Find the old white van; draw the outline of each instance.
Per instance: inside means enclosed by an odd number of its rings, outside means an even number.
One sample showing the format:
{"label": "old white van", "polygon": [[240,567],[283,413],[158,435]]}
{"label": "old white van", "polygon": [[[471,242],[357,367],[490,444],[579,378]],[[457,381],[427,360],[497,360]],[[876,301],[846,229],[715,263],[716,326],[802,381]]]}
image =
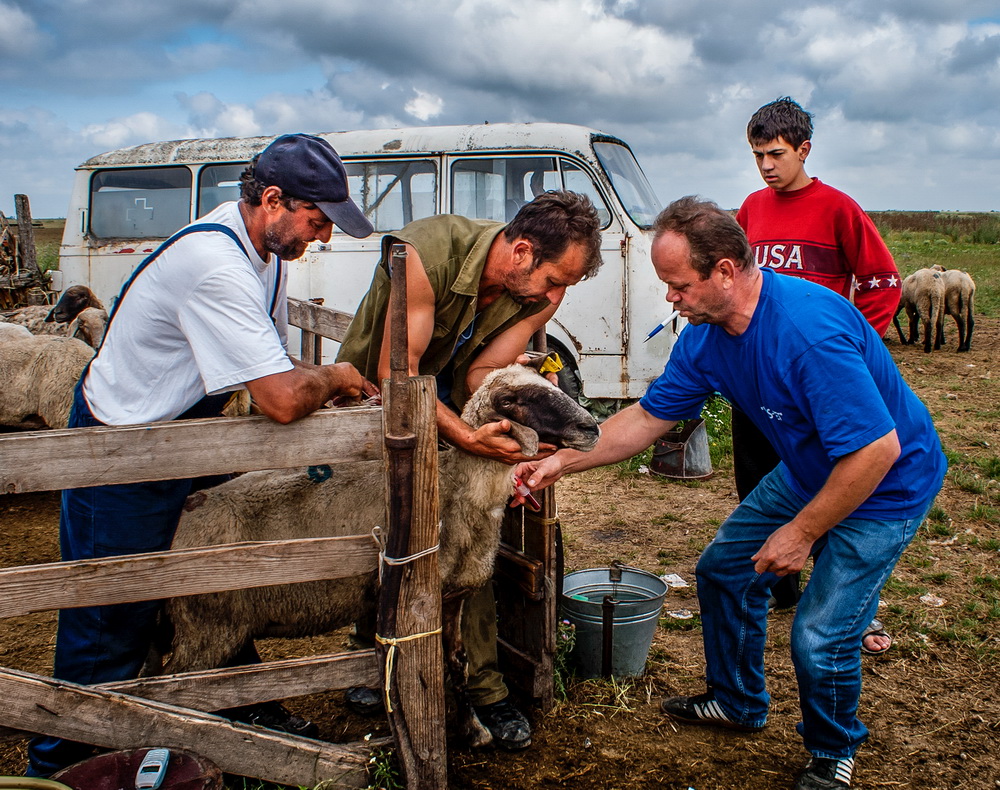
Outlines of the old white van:
{"label": "old white van", "polygon": [[[302,258],[289,264],[289,295],[302,299],[322,298],[328,307],[353,313],[368,287],[380,249],[380,236],[419,218],[442,212],[505,221],[542,190],[563,188],[587,194],[597,207],[603,222],[603,266],[595,278],[570,288],[548,331],[550,342],[575,373],[583,395],[589,398],[637,398],[650,380],[661,372],[675,334],[668,329],[644,344],[647,333],[669,312],[664,301],[665,290],[650,266],[648,229],[661,207],[627,144],[614,136],[574,125],[536,123],[407,128],[322,134],[342,156],[350,177],[351,195],[375,225],[376,235],[360,240],[335,232],[329,244],[313,243]],[[157,142],[113,151],[93,157],[78,167],[60,253],[60,287],[87,284],[108,305],[135,266],[167,236],[225,201],[238,199],[238,178],[246,163],[272,141],[273,136]],[[336,354],[331,343],[326,355]]]}

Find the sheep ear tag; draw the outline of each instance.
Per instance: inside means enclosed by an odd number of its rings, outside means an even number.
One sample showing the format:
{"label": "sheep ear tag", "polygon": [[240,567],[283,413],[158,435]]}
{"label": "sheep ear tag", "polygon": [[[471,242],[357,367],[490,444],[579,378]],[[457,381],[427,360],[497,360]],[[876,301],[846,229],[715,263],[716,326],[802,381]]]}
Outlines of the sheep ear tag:
{"label": "sheep ear tag", "polygon": [[529,457],[533,457],[538,453],[539,435],[531,428],[508,419],[510,423],[510,428],[509,435],[516,440],[520,444],[523,455]]}

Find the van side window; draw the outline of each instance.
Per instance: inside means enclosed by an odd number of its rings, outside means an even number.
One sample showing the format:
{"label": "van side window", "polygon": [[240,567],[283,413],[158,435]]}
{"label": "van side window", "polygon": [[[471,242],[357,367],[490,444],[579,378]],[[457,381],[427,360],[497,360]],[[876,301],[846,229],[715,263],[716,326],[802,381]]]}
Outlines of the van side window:
{"label": "van side window", "polygon": [[520,207],[545,190],[558,188],[559,178],[553,157],[511,157],[507,158],[479,158],[458,160],[452,164],[452,203],[451,212],[462,216],[506,222],[512,219]]}
{"label": "van side window", "polygon": [[202,168],[198,175],[198,201],[196,209],[196,217],[201,217],[209,213],[223,203],[240,200],[240,176],[246,168],[246,163],[234,164],[208,165]]}
{"label": "van side window", "polygon": [[373,224],[376,232],[385,232],[400,229],[411,221],[434,215],[437,211],[437,176],[435,164],[428,160],[402,160],[398,161],[363,162],[351,161],[344,162],[348,177],[350,195]]}
{"label": "van side window", "polygon": [[191,172],[184,166],[105,170],[96,172],[92,177],[90,191],[90,233],[97,238],[166,238],[190,221],[191,191]]}
{"label": "van side window", "polygon": [[585,171],[575,164],[565,159],[561,159],[560,163],[562,168],[564,189],[588,196],[594,204],[600,220],[602,230],[610,224],[611,213],[590,175]]}

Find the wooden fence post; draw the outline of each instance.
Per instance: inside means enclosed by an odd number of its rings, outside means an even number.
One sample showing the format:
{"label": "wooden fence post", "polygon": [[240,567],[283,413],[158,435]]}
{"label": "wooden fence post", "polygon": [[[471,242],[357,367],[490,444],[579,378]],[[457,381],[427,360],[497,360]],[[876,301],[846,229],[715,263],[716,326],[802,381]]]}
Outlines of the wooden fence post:
{"label": "wooden fence post", "polygon": [[28,270],[39,285],[43,282],[37,260],[36,251],[29,200],[27,195],[21,194],[15,194],[15,201],[18,226],[18,248],[22,267]]}
{"label": "wooden fence post", "polygon": [[447,783],[441,618],[440,582],[437,551],[439,514],[437,474],[436,387],[432,377],[409,379],[405,276],[406,256],[401,244],[394,246],[392,254],[391,340],[391,377],[383,387],[387,473],[387,510],[389,520],[378,612],[376,650],[382,662],[386,705],[404,777],[409,790],[445,790]]}

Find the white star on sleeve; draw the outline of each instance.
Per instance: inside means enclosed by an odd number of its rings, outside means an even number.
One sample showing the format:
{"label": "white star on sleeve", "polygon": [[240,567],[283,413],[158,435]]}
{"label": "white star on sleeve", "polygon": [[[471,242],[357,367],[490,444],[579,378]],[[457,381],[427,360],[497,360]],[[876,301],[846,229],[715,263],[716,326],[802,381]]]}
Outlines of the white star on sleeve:
{"label": "white star on sleeve", "polygon": [[899,281],[893,274],[887,281],[887,283],[890,288],[895,288]]}
{"label": "white star on sleeve", "polygon": [[869,289],[874,289],[879,288],[879,279],[873,277],[868,283]]}

